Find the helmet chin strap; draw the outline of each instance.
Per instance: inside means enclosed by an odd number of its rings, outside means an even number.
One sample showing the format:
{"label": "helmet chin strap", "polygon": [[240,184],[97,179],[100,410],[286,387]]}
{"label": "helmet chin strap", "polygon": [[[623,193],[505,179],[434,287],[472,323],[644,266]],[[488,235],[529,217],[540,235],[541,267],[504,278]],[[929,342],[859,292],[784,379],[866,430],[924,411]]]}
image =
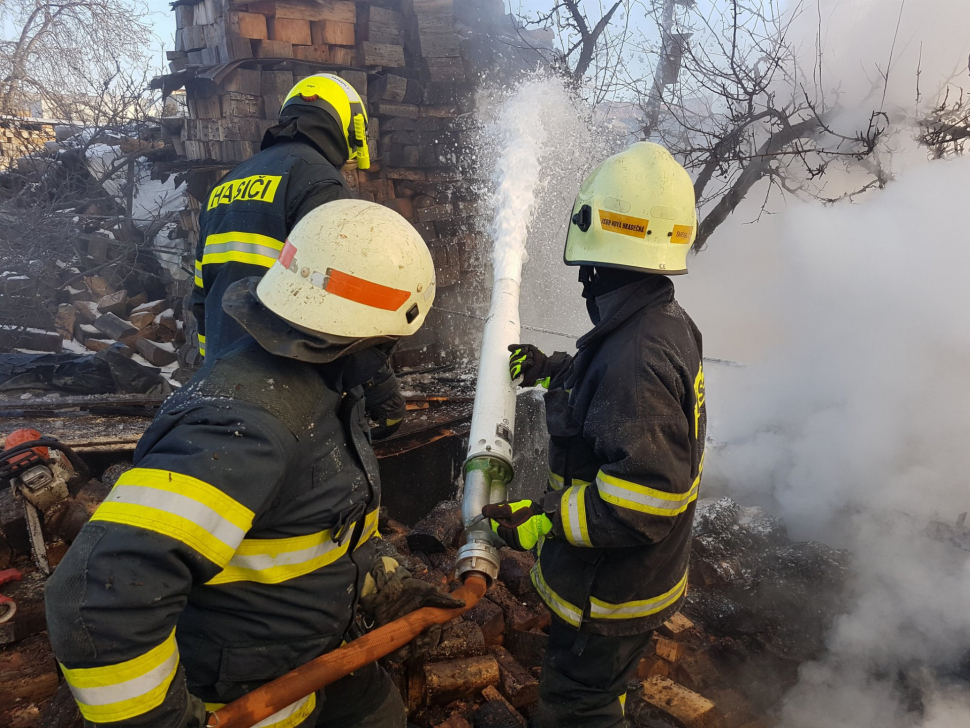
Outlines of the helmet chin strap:
{"label": "helmet chin strap", "polygon": [[358,113],[353,116],[353,138],[358,168],[362,170],[366,170],[370,168],[371,164],[366,134],[366,121],[363,113]]}

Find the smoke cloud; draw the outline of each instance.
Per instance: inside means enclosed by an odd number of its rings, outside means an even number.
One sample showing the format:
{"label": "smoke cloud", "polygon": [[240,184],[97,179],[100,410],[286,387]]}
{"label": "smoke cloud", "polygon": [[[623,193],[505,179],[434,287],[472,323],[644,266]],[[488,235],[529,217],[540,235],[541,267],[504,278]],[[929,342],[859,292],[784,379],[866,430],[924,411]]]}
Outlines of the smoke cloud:
{"label": "smoke cloud", "polygon": [[761,504],[783,517],[793,538],[818,540],[853,551],[852,609],[838,619],[829,640],[829,652],[820,662],[803,666],[799,685],[786,697],[784,728],[835,725],[857,728],[966,725],[970,715],[964,693],[950,686],[965,676],[970,645],[970,554],[929,539],[923,532],[932,519],[954,524],[957,514],[970,509],[963,444],[970,422],[965,372],[970,364],[970,293],[963,281],[970,257],[961,237],[970,225],[970,211],[964,201],[970,178],[970,159],[913,168],[884,191],[857,205],[794,204],[765,227],[732,223],[693,264],[692,274],[679,288],[679,298],[704,331],[706,352],[744,360],[745,368],[712,368],[708,404],[715,444],[709,450],[703,495],[724,492],[743,502]]}
{"label": "smoke cloud", "polygon": [[[965,453],[970,414],[966,371],[970,371],[970,245],[965,244],[970,226],[970,159],[930,162],[914,142],[918,70],[922,108],[933,106],[947,81],[966,82],[970,4],[932,0],[900,3],[881,0],[824,1],[805,9],[794,29],[796,44],[809,69],[821,47],[821,88],[837,89],[843,122],[863,127],[873,109],[886,111],[895,127],[879,152],[894,181],[851,204],[829,206],[789,199],[755,224],[764,190],[751,192],[758,206],[743,207],[713,236],[708,250],[691,261],[691,275],[675,279],[679,299],[704,332],[706,355],[743,362],[744,367],[708,365],[709,449],[702,496],[728,495],[743,503],[761,505],[784,518],[792,538],[819,540],[853,553],[849,609],[835,621],[823,657],[801,667],[799,684],[784,698],[781,728],[956,728],[970,724],[970,554],[925,535],[932,520],[955,524],[958,514],[970,510],[970,481]],[[573,271],[558,267],[567,213],[581,177],[607,153],[575,130],[580,149],[540,199],[540,214],[528,244],[535,265],[527,268],[523,285],[536,285],[535,311],[523,307],[523,323],[580,333],[588,328]],[[550,348],[568,348],[568,341],[548,341]]]}

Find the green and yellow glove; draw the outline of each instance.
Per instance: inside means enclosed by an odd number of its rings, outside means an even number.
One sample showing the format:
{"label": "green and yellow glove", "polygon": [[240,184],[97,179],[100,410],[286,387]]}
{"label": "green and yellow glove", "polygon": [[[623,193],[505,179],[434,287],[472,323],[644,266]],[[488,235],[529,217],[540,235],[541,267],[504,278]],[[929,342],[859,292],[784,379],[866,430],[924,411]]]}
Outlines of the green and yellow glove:
{"label": "green and yellow glove", "polygon": [[548,388],[550,378],[553,373],[549,363],[549,358],[535,346],[528,344],[514,344],[507,347],[511,353],[509,363],[511,379],[514,380],[521,376],[522,380],[518,386],[525,387],[532,387],[539,385]]}
{"label": "green and yellow glove", "polygon": [[540,539],[552,530],[553,523],[543,511],[541,503],[530,500],[485,505],[481,513],[489,519],[492,530],[512,548],[519,551],[526,551],[534,548]]}

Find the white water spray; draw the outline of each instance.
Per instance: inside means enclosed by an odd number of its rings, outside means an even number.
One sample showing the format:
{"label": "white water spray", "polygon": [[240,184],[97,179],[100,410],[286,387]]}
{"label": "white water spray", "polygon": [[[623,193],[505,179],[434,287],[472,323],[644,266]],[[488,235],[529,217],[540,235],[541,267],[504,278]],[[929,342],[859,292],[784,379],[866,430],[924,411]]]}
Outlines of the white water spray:
{"label": "white water spray", "polygon": [[[485,129],[490,143],[499,151],[492,176],[495,189],[490,202],[494,215],[491,223],[493,276],[491,303],[484,329],[466,465],[463,517],[468,527],[486,504],[505,500],[512,471],[516,389],[508,374],[508,346],[520,341],[519,299],[523,265],[528,258],[526,242],[537,204],[537,194],[544,162],[552,143],[545,123],[564,96],[560,85],[550,80],[533,80],[520,85],[503,102],[496,117]],[[493,576],[497,575],[498,559],[487,523],[470,529],[467,542],[459,553],[458,572],[480,571]]]}

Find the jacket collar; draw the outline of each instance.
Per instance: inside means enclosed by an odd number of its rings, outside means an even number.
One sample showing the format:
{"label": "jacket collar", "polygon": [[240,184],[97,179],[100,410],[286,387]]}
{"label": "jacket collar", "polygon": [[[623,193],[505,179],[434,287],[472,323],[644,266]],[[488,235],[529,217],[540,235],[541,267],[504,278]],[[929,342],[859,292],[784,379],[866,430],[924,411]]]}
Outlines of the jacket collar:
{"label": "jacket collar", "polygon": [[223,297],[222,305],[224,312],[236,320],[245,331],[254,338],[259,345],[270,354],[314,364],[324,364],[376,345],[394,343],[395,337],[378,337],[358,339],[330,336],[323,334],[312,335],[297,329],[268,309],[260,302],[255,292],[260,277],[250,277],[235,282],[228,287]]}
{"label": "jacket collar", "polygon": [[600,314],[600,322],[577,341],[577,346],[580,350],[602,339],[643,308],[666,304],[674,299],[674,285],[668,277],[660,275],[651,275],[642,280],[622,287],[596,298],[595,302]]}
{"label": "jacket collar", "polygon": [[596,298],[595,302],[600,313],[600,322],[591,330],[577,341],[577,353],[571,365],[553,380],[553,386],[561,385],[566,389],[573,389],[584,377],[603,339],[641,310],[660,306],[672,301],[674,296],[674,287],[669,278],[659,275],[652,275],[642,280],[627,285]]}

